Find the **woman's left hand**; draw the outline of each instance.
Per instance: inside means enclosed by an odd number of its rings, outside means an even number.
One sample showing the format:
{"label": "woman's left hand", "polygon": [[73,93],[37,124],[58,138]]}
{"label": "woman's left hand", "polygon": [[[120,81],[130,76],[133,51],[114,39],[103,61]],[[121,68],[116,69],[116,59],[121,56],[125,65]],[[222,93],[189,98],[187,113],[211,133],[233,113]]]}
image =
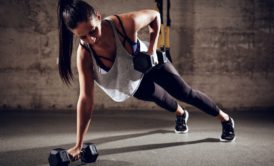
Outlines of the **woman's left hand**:
{"label": "woman's left hand", "polygon": [[71,161],[75,161],[79,159],[81,154],[81,148],[76,146],[73,147],[67,150],[68,153]]}

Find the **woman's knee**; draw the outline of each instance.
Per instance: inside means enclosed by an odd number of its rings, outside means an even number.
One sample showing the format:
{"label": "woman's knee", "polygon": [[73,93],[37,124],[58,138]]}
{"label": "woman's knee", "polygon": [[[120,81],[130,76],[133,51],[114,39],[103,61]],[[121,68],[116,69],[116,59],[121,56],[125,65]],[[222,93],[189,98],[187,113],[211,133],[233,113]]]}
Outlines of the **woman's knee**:
{"label": "woman's knee", "polygon": [[190,100],[194,97],[195,94],[193,94],[193,90],[190,88],[186,88],[184,89],[179,89],[175,92],[173,96],[177,99],[181,101],[186,102]]}

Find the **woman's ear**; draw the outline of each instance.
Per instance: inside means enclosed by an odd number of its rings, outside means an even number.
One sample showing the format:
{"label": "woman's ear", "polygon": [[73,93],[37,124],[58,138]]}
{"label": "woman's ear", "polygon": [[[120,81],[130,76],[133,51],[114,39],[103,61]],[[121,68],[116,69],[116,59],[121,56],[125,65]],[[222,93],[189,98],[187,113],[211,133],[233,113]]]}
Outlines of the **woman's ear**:
{"label": "woman's ear", "polygon": [[99,20],[101,20],[102,16],[101,15],[97,10],[95,13],[96,14],[96,18]]}

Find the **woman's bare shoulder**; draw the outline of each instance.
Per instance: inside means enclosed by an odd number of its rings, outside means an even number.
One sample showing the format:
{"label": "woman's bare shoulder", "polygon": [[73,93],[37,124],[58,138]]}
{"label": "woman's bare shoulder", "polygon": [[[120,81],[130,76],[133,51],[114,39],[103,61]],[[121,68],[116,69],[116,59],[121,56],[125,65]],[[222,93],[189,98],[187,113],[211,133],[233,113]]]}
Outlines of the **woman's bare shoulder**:
{"label": "woman's bare shoulder", "polygon": [[88,50],[85,48],[80,44],[79,43],[77,50],[77,55],[76,59],[77,63],[77,67],[79,70],[79,66],[81,68],[87,68],[87,66],[90,70],[90,66],[91,68],[93,64],[91,56]]}
{"label": "woman's bare shoulder", "polygon": [[[123,13],[119,14],[116,14],[120,19],[121,20],[127,34],[130,38],[134,38],[134,34],[135,32],[133,26],[133,21],[130,15],[132,14],[130,13]],[[123,33],[122,25],[121,24],[119,20],[115,15],[112,15],[105,18],[106,19],[112,21],[117,29],[121,32]]]}

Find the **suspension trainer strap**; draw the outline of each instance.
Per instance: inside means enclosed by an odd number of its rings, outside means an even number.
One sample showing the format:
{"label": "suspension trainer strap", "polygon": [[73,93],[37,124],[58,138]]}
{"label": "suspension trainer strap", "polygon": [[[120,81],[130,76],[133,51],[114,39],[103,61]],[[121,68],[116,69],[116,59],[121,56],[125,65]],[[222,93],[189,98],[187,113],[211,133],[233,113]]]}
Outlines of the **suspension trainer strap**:
{"label": "suspension trainer strap", "polygon": [[170,52],[170,31],[171,25],[170,10],[171,4],[170,0],[167,0],[167,27],[165,29],[165,41],[166,53],[167,57],[170,61],[171,63],[172,61],[172,60]]}
{"label": "suspension trainer strap", "polygon": [[161,20],[161,25],[159,37],[158,41],[157,48],[163,50],[165,46],[164,47],[165,43],[164,33],[165,29],[164,25],[163,12],[163,0],[155,0],[157,9],[159,11]]}

